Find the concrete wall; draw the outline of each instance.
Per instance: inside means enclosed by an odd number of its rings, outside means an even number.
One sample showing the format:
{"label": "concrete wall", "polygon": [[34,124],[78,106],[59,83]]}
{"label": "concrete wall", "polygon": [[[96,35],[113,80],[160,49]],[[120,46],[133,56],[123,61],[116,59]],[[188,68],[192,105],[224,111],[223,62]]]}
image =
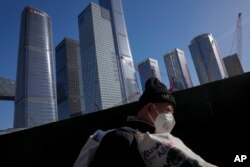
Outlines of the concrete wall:
{"label": "concrete wall", "polygon": [[[250,72],[246,74],[196,87],[174,93],[177,104],[175,115],[176,121],[176,125],[173,131],[174,135],[182,139],[185,144],[207,161],[220,166],[248,166],[249,159],[242,163],[234,163],[234,159],[236,155],[245,155],[249,156],[247,146],[249,141],[249,137],[247,133],[249,133],[250,121],[247,112],[249,111],[250,77]],[[94,113],[33,128],[0,136],[0,167],[15,166],[27,167],[28,166],[72,166],[89,135],[93,133],[96,129],[107,129],[121,126],[125,121],[127,116],[134,113],[137,102]]]}

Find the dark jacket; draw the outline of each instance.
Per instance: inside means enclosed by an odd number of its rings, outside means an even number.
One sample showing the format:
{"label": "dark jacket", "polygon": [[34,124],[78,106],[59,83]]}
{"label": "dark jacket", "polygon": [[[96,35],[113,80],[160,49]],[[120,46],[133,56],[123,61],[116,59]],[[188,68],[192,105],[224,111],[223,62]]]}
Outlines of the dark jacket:
{"label": "dark jacket", "polygon": [[154,127],[144,122],[134,120],[136,121],[128,121],[123,128],[119,128],[105,135],[102,140],[99,147],[98,148],[94,158],[90,166],[93,167],[128,167],[145,167],[144,163],[137,148],[136,140],[133,134],[137,131],[144,133],[148,131],[148,132],[152,133],[156,130],[155,129]]}

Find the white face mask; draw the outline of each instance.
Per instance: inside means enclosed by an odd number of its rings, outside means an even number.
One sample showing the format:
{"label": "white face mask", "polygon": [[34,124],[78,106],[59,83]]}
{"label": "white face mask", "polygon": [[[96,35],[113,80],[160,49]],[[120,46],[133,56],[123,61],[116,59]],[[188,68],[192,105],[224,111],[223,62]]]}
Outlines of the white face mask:
{"label": "white face mask", "polygon": [[170,133],[172,130],[175,124],[175,120],[173,114],[171,113],[162,113],[160,114],[156,117],[156,118],[154,122],[155,128],[156,128],[155,133],[164,133],[166,132]]}

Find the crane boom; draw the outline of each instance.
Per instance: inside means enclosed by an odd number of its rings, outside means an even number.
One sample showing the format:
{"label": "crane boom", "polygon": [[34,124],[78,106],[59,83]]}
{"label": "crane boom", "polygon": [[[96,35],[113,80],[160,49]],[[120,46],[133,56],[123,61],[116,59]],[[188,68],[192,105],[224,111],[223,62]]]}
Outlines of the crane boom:
{"label": "crane boom", "polygon": [[237,34],[236,38],[237,42],[237,52],[240,62],[242,62],[242,22],[241,18],[242,14],[241,12],[238,13],[237,26]]}

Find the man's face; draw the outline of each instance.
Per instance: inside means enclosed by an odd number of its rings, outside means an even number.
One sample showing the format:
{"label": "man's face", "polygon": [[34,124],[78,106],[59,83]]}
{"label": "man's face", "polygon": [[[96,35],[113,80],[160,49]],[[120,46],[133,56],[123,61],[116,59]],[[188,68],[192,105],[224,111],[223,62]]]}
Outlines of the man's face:
{"label": "man's face", "polygon": [[158,109],[159,114],[164,113],[172,113],[173,115],[174,111],[173,107],[171,103],[163,102],[161,103],[153,103],[156,109],[157,111]]}
{"label": "man's face", "polygon": [[174,111],[173,107],[171,103],[163,102],[159,103],[151,103],[149,104],[148,113],[147,113],[150,118],[151,122],[152,123],[153,123],[157,116],[162,113],[172,113],[173,115]]}

